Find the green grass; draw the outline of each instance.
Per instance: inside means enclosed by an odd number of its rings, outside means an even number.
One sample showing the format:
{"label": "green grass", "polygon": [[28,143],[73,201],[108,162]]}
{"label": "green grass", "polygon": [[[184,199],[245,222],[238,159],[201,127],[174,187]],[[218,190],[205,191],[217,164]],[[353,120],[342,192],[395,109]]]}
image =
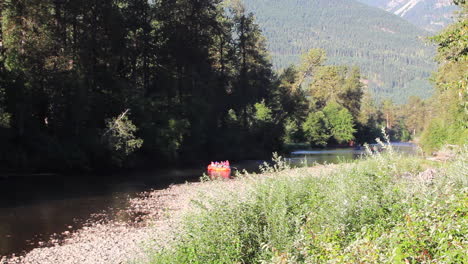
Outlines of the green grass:
{"label": "green grass", "polygon": [[[178,238],[161,249],[151,252],[151,263],[468,263],[467,239],[468,229],[468,179],[468,153],[465,149],[451,164],[430,164],[421,158],[405,157],[390,153],[347,164],[332,165],[323,169],[285,169],[281,166],[268,170],[262,175],[246,175],[239,181],[246,181],[248,188],[228,192],[195,201],[199,208],[187,214]],[[431,181],[423,181],[416,176],[429,166],[438,166],[436,177]]]}

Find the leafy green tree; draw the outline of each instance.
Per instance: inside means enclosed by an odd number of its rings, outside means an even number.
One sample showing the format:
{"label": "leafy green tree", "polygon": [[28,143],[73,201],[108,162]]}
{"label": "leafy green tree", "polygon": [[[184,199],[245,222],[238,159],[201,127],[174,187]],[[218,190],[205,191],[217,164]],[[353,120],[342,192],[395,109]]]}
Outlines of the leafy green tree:
{"label": "leafy green tree", "polygon": [[[296,141],[302,138],[302,125],[310,109],[305,90],[296,88],[298,83],[308,83],[326,59],[323,50],[310,51],[302,68],[290,67],[277,76],[273,73],[265,40],[253,14],[247,12],[239,1],[227,2],[216,0],[145,1],[141,0],[65,1],[43,0],[24,1],[0,0],[0,145],[0,163],[19,169],[52,169],[96,168],[110,166],[125,166],[134,158],[161,164],[183,160],[198,160],[206,158],[257,158],[281,148],[286,133],[293,133]],[[125,115],[119,118],[122,109],[131,109],[131,120]],[[339,72],[347,81],[348,72]]]}
{"label": "leafy green tree", "polygon": [[240,1],[233,1],[231,5],[231,11],[233,14],[233,23],[234,31],[237,36],[234,40],[235,42],[235,51],[239,59],[238,64],[239,70],[236,83],[233,92],[235,103],[239,109],[244,127],[246,127],[248,118],[247,109],[251,106],[256,103],[258,98],[262,98],[267,99],[272,83],[271,84],[272,76],[271,65],[267,57],[267,51],[265,38],[261,35],[261,31],[259,27],[255,22],[255,18],[252,13],[247,13],[245,8]]}
{"label": "leafy green tree", "polygon": [[316,68],[323,65],[323,64],[326,60],[326,54],[325,50],[321,49],[310,49],[308,52],[303,54],[301,58],[301,62],[299,66],[300,77],[297,81],[294,88],[296,89],[301,87],[303,83],[307,78],[312,76]]}
{"label": "leafy green tree", "polygon": [[387,99],[382,102],[381,109],[383,116],[383,117],[385,121],[385,125],[386,129],[390,130],[395,125],[397,117],[397,109],[392,100]]}
{"label": "leafy green tree", "polygon": [[409,130],[413,137],[420,134],[425,128],[430,116],[428,109],[427,102],[418,97],[411,96],[406,104],[402,106],[402,114],[404,121],[405,127]]}
{"label": "leafy green tree", "polygon": [[309,114],[306,120],[303,124],[304,135],[307,140],[311,145],[320,146],[326,146],[331,136],[333,136],[330,130],[330,126],[329,121],[323,112],[320,111],[316,112],[309,113]]}
{"label": "leafy green tree", "polygon": [[303,129],[298,122],[299,121],[293,120],[295,119],[287,118],[285,123],[284,140],[285,143],[288,144],[305,142],[305,137]]}
{"label": "leafy green tree", "polygon": [[309,104],[303,89],[296,89],[297,81],[299,77],[300,73],[294,66],[290,66],[281,73],[279,77],[279,83],[278,87],[272,91],[272,100],[273,110],[276,114],[275,120],[280,124],[284,124],[284,137],[286,143],[298,143],[304,141],[304,134],[302,128],[302,124],[307,116],[309,109]]}
{"label": "leafy green tree", "polygon": [[361,75],[359,67],[353,67],[346,69],[346,77],[343,84],[343,90],[339,96],[343,106],[350,111],[352,115],[355,120],[358,118],[361,111],[361,101],[364,94],[364,86],[361,80]]}
{"label": "leafy green tree", "polygon": [[263,101],[254,105],[255,109],[255,117],[254,115],[255,120],[262,122],[271,122],[272,120],[272,110],[267,106],[266,105],[264,99]]}
{"label": "leafy green tree", "polygon": [[340,95],[344,79],[340,72],[339,67],[335,66],[324,66],[317,69],[314,74],[314,77],[310,85],[309,90],[310,94],[314,101],[318,109],[322,108],[330,102],[341,102]]}
{"label": "leafy green tree", "polygon": [[445,144],[457,144],[464,145],[468,140],[468,53],[468,40],[466,36],[468,25],[467,12],[468,14],[468,7],[465,1],[455,1],[455,4],[459,5],[461,9],[457,22],[451,25],[432,39],[438,46],[438,53],[436,57],[440,65],[434,79],[437,87],[436,99],[438,103],[433,106],[437,109],[431,109],[436,114],[424,132],[421,140],[425,149],[429,151],[440,148]]}
{"label": "leafy green tree", "polygon": [[371,126],[376,123],[377,123],[380,118],[379,115],[379,110],[374,99],[368,90],[365,90],[361,99],[360,108],[360,112],[357,121],[361,124],[365,126]]}
{"label": "leafy green tree", "polygon": [[312,103],[314,104],[317,109],[321,109],[331,102],[336,102],[348,109],[356,120],[359,116],[364,87],[362,82],[359,68],[343,66],[321,66],[315,68],[314,75],[307,90],[310,95]]}
{"label": "leafy green tree", "polygon": [[324,115],[328,121],[332,137],[339,143],[345,143],[349,141],[354,139],[354,134],[356,131],[354,121],[352,116],[350,112],[345,108],[341,106],[336,103],[329,103],[323,110]]}
{"label": "leafy green tree", "polygon": [[361,99],[360,107],[360,111],[359,115],[356,120],[356,130],[357,128],[356,137],[356,141],[359,143],[370,143],[374,142],[376,138],[381,138],[381,129],[383,120],[382,113],[376,104],[375,100],[371,94],[368,89],[364,89],[363,95]]}

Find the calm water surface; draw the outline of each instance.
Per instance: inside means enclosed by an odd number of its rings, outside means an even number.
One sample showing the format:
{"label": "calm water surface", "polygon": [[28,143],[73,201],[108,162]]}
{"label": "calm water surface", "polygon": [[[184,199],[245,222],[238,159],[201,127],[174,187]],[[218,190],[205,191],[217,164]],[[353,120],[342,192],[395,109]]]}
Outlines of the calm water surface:
{"label": "calm water surface", "polygon": [[[288,159],[291,164],[298,166],[313,166],[313,164],[337,163],[342,162],[354,160],[358,158],[363,156],[366,152],[363,146],[358,149],[356,148],[337,148],[315,149],[305,149],[293,151],[290,155]],[[393,142],[392,147],[398,152],[413,155],[417,153],[417,149],[415,145],[411,143],[407,143]],[[377,147],[376,143],[369,146],[372,148]]]}
{"label": "calm water surface", "polygon": [[[197,169],[169,170],[163,170],[145,173],[120,174],[112,175],[90,175],[74,177],[34,175],[15,177],[0,177],[0,256],[15,254],[22,254],[38,246],[40,241],[47,241],[52,237],[60,238],[60,234],[67,231],[72,232],[82,227],[88,222],[105,219],[113,219],[118,211],[127,207],[129,198],[135,197],[146,191],[165,188],[174,183],[182,183],[188,181],[197,181],[204,171],[204,165]],[[287,159],[294,166],[312,165],[316,163],[334,163],[358,158],[363,154],[363,150],[336,148],[338,149],[305,149],[292,152]],[[253,170],[259,166],[264,161],[246,161],[232,165],[240,170],[244,169]],[[415,146],[403,143],[399,143],[394,146],[401,151],[410,153],[414,152]]]}

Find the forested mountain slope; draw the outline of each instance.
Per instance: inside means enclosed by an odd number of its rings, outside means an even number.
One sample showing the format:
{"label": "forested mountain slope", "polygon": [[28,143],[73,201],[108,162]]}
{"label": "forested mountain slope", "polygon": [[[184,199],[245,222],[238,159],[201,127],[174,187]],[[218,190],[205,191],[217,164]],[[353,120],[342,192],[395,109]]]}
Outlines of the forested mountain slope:
{"label": "forested mountain slope", "polygon": [[361,2],[368,4],[368,5],[378,7],[392,13],[405,19],[417,26],[430,31],[439,31],[453,21],[453,13],[456,9],[456,6],[454,5],[452,0],[358,0]]}
{"label": "forested mountain slope", "polygon": [[370,80],[369,87],[378,97],[390,97],[396,102],[403,102],[411,95],[426,97],[431,94],[432,88],[428,80],[435,67],[433,60],[434,48],[429,46],[425,40],[429,33],[418,28],[405,20],[380,9],[350,0],[245,0],[246,7],[256,15],[258,22],[262,28],[267,39],[274,63],[277,68],[283,68],[293,63],[297,63],[301,54],[311,48],[322,48],[327,51],[329,63],[355,65],[359,66],[366,77]]}

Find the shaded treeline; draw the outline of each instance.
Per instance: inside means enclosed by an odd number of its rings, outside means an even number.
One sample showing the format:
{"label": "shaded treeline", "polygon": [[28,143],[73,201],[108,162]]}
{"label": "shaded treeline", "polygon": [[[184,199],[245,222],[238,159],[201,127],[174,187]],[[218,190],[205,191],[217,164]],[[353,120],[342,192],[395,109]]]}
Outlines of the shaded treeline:
{"label": "shaded treeline", "polygon": [[19,169],[52,169],[102,168],[110,165],[127,166],[143,160],[152,164],[166,164],[186,160],[259,157],[280,147],[283,130],[282,122],[295,107],[293,102],[286,106],[284,101],[293,100],[292,92],[278,89],[278,81],[267,58],[264,40],[252,14],[247,14],[240,3],[235,2],[227,6],[216,0],[188,0],[166,1],[126,0],[79,1],[65,0],[2,0],[1,4],[0,67],[0,168]]}
{"label": "shaded treeline", "polygon": [[384,125],[394,140],[407,140],[423,130],[430,104],[414,97],[406,106],[396,106],[388,100],[377,106],[367,89],[359,68],[344,66],[327,66],[325,50],[313,49],[305,54],[301,63],[275,74],[269,61],[264,38],[252,14],[246,12],[240,1],[200,0],[157,1],[133,0],[73,1],[69,0],[2,0],[0,6],[0,171],[84,170],[115,167],[162,166],[220,159],[240,159],[263,158],[282,148],[284,143],[308,142],[313,146],[371,142],[380,135],[380,128]]}

